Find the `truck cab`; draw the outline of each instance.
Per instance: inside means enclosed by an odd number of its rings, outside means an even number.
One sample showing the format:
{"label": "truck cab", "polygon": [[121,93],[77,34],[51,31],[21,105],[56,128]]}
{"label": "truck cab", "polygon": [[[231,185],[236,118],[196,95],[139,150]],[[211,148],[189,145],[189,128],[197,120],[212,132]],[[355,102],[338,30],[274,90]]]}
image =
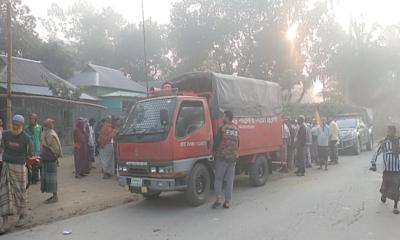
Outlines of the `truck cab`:
{"label": "truck cab", "polygon": [[130,114],[118,138],[118,171],[120,184],[129,186],[131,191],[141,193],[146,197],[154,197],[165,191],[185,190],[189,187],[195,187],[194,191],[199,195],[203,192],[208,192],[210,184],[210,176],[197,176],[194,186],[188,186],[187,178],[195,163],[202,163],[204,174],[209,174],[209,164],[212,160],[213,130],[206,98],[193,96],[165,96],[143,100],[137,103]]}

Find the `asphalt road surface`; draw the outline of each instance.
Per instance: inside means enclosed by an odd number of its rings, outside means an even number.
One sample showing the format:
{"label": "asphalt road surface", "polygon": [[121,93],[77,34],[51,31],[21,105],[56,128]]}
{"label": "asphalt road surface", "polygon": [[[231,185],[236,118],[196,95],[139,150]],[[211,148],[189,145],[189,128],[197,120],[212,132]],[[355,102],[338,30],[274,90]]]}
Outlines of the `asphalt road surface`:
{"label": "asphalt road surface", "polygon": [[[220,209],[214,210],[210,208],[213,201],[211,195],[207,204],[194,208],[189,207],[181,200],[182,194],[169,194],[156,201],[142,201],[71,219],[2,236],[0,239],[15,240],[69,239],[67,240],[84,239],[109,240],[130,239],[140,240],[153,239],[171,240],[180,239],[215,239],[222,240],[267,239],[282,240],[287,239],[306,240],[319,239],[352,239],[356,240],[381,239],[400,239],[400,216],[392,214],[393,202],[389,201],[385,204],[380,203],[378,190],[380,185],[381,173],[368,171],[371,154],[365,152],[359,156],[342,156],[339,165],[330,167],[328,172],[313,169],[308,171],[305,177],[296,177],[292,175],[281,179],[272,180],[262,187],[256,188],[248,187],[247,178],[237,178],[232,206],[230,210]],[[62,235],[64,230],[70,230],[73,234],[66,236]]]}

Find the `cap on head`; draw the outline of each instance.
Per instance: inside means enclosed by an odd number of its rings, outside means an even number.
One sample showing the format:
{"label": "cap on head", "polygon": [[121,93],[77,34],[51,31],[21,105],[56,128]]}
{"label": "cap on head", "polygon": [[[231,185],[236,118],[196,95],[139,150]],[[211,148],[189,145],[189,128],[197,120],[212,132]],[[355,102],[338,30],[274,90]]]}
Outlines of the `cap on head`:
{"label": "cap on head", "polygon": [[52,128],[55,121],[54,119],[48,118],[44,121],[44,126],[47,128]]}
{"label": "cap on head", "polygon": [[18,114],[14,115],[12,119],[14,125],[15,124],[19,124],[23,125],[25,121],[24,117],[21,115]]}

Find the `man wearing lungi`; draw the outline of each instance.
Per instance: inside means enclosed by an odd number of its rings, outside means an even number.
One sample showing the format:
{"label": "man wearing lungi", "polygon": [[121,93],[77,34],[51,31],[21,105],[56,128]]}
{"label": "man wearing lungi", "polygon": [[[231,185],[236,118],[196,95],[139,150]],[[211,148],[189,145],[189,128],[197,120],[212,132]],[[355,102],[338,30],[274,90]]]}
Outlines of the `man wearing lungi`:
{"label": "man wearing lungi", "polygon": [[400,212],[398,209],[398,203],[400,195],[400,168],[399,151],[400,153],[399,144],[399,137],[396,136],[396,130],[395,126],[389,126],[387,132],[387,136],[384,140],[379,143],[378,148],[373,157],[371,162],[372,166],[369,170],[376,171],[376,162],[379,155],[382,154],[383,158],[383,175],[382,182],[380,190],[381,194],[381,200],[384,204],[388,198],[394,201],[394,205],[393,214],[399,214]]}
{"label": "man wearing lungi", "polygon": [[0,214],[4,220],[0,228],[0,234],[5,233],[8,222],[8,216],[15,214],[15,213],[19,215],[19,219],[16,226],[20,227],[24,225],[26,221],[26,215],[27,195],[26,191],[27,179],[27,169],[25,165],[28,158],[32,156],[32,143],[30,137],[23,131],[24,121],[24,117],[20,115],[15,115],[12,120],[12,130],[3,132],[2,145],[4,150],[3,155],[3,167],[1,172],[0,185]]}

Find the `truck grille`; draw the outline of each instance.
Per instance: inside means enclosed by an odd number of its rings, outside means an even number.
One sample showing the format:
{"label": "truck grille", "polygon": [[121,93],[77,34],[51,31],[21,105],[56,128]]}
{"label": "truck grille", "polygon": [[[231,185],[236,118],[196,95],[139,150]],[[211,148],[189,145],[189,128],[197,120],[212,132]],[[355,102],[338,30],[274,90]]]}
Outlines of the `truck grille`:
{"label": "truck grille", "polygon": [[129,174],[142,175],[148,175],[148,170],[143,168],[129,168],[128,171]]}

